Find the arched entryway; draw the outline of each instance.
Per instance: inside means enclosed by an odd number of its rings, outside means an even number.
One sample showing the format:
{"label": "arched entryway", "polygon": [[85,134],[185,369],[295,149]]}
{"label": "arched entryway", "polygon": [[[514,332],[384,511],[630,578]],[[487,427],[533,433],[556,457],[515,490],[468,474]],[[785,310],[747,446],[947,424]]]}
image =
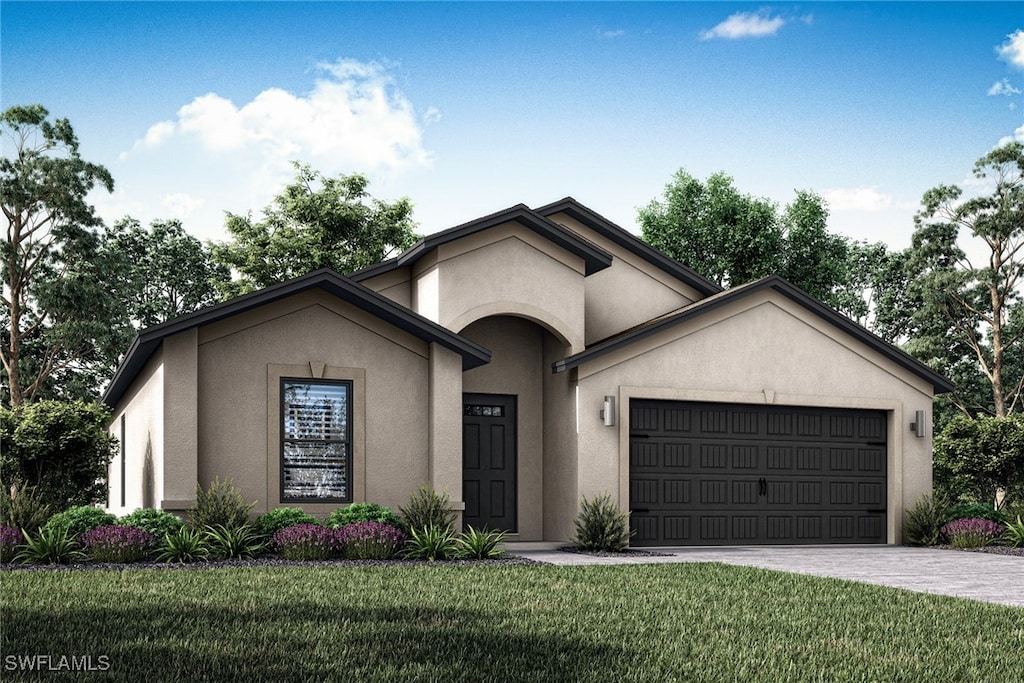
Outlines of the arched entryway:
{"label": "arched entryway", "polygon": [[544,540],[547,507],[560,507],[552,498],[575,478],[574,446],[575,432],[574,417],[566,416],[566,377],[551,373],[551,363],[563,357],[568,350],[568,346],[546,328],[534,321],[512,315],[494,315],[473,322],[460,331],[461,335],[492,351],[491,363],[463,373],[463,495],[466,505],[462,524],[508,530],[519,540]]}

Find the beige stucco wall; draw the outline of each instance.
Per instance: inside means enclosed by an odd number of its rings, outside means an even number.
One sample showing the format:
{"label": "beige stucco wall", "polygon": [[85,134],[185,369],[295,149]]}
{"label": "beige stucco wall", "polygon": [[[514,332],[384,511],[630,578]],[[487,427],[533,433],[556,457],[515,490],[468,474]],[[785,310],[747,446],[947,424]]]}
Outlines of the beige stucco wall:
{"label": "beige stucco wall", "polygon": [[568,539],[572,533],[578,498],[576,386],[568,372],[555,374],[550,371],[552,363],[566,357],[568,349],[550,334],[544,334],[543,393],[543,540],[559,540]]}
{"label": "beige stucco wall", "polygon": [[164,413],[163,490],[159,505],[163,509],[180,512],[186,510],[193,501],[198,472],[198,417],[195,408],[198,398],[197,329],[192,328],[164,338],[162,345],[164,372]]}
{"label": "beige stucco wall", "polygon": [[386,297],[407,308],[412,308],[410,273],[408,268],[403,267],[360,282],[364,286]]}
{"label": "beige stucco wall", "polygon": [[703,297],[700,293],[669,275],[578,221],[561,212],[550,217],[554,221],[568,228],[613,256],[612,266],[585,278],[585,296],[586,344],[592,344],[661,315],[680,308]]}
{"label": "beige stucco wall", "polygon": [[[425,343],[336,298],[315,289],[202,328],[199,335],[199,399],[198,404],[199,478],[205,485],[215,476],[232,477],[248,501],[257,500],[256,513],[281,505],[278,485],[280,464],[278,389],[281,376],[342,378],[353,380],[353,500],[370,501],[396,508],[405,504],[415,487],[427,482],[430,446],[429,348]],[[300,506],[314,514],[325,515],[339,504],[304,504]]]}
{"label": "beige stucco wall", "polygon": [[[773,291],[760,292],[635,344],[628,350],[606,355],[578,368],[580,392],[579,483],[580,493],[590,496],[605,490],[618,496],[620,506],[628,510],[628,407],[630,398],[648,398],[878,409],[888,411],[888,542],[899,543],[903,510],[931,488],[931,438],[915,438],[907,429],[916,409],[931,412],[932,386]],[[617,395],[617,426],[605,428],[597,415],[605,395]],[[627,354],[643,352],[631,358]]]}
{"label": "beige stucco wall", "polygon": [[162,499],[163,483],[164,422],[163,417],[164,395],[164,368],[162,351],[158,350],[149,360],[137,377],[130,390],[114,408],[112,421],[107,431],[116,438],[121,439],[121,417],[125,418],[125,442],[123,446],[125,470],[125,505],[121,507],[121,454],[114,458],[108,468],[109,493],[106,509],[120,516],[142,507],[153,507]]}
{"label": "beige stucco wall", "polygon": [[461,331],[462,335],[492,350],[492,363],[463,373],[463,391],[469,393],[485,393],[517,396],[517,506],[518,534],[515,540],[526,541],[541,540],[543,536],[544,502],[543,488],[544,460],[543,350],[544,330],[528,320],[509,316],[499,316],[478,321]]}
{"label": "beige stucco wall", "polygon": [[415,265],[412,295],[418,313],[457,332],[474,321],[493,315],[512,314],[539,322],[577,352],[584,349],[584,265],[581,259],[517,223],[512,222],[442,245]]}
{"label": "beige stucco wall", "polygon": [[462,496],[463,468],[462,439],[462,403],[463,381],[462,357],[454,352],[435,343],[430,348],[429,380],[430,384],[429,447],[428,480],[436,490],[449,493],[451,506],[459,512],[458,525],[461,530],[461,512],[465,506]]}

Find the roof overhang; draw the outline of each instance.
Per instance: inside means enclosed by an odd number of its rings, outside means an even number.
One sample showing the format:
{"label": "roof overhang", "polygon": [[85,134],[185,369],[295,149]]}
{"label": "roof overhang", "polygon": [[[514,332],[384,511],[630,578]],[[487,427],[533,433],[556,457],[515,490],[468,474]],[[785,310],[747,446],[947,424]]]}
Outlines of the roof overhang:
{"label": "roof overhang", "polygon": [[935,394],[953,392],[956,386],[943,376],[895,346],[890,344],[811,296],[779,276],[770,276],[760,280],[730,289],[687,306],[675,313],[655,319],[616,336],[598,343],[583,351],[552,364],[553,373],[564,372],[689,320],[695,319],[709,312],[757,292],[772,289],[876,351],[903,368],[932,384]]}
{"label": "roof overhang", "polygon": [[410,266],[437,247],[490,228],[509,222],[515,222],[532,231],[583,260],[586,275],[590,275],[610,266],[612,261],[611,255],[572,232],[530,209],[522,203],[504,210],[423,238],[397,257],[352,273],[349,278],[358,282],[401,268]]}
{"label": "roof overhang", "polygon": [[103,395],[101,400],[112,407],[119,401],[143,367],[160,346],[164,338],[191,328],[216,322],[226,318],[311,289],[320,289],[362,309],[384,321],[429,343],[437,343],[461,355],[464,371],[489,363],[491,354],[487,349],[388,299],[330,269],[321,269],[308,274],[148,328],[137,335]]}
{"label": "roof overhang", "polygon": [[552,203],[533,210],[538,214],[547,217],[560,213],[564,213],[574,219],[668,274],[693,288],[705,296],[710,296],[723,291],[719,285],[709,280],[687,266],[666,256],[632,234],[570,197]]}

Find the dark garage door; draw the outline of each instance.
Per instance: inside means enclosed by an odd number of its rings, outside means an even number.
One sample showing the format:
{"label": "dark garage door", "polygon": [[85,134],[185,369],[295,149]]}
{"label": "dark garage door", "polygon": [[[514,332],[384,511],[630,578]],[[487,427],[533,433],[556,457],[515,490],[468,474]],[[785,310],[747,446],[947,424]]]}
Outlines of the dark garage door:
{"label": "dark garage door", "polygon": [[630,499],[633,545],[698,545],[886,543],[886,414],[882,411],[643,400],[633,399],[630,404]]}

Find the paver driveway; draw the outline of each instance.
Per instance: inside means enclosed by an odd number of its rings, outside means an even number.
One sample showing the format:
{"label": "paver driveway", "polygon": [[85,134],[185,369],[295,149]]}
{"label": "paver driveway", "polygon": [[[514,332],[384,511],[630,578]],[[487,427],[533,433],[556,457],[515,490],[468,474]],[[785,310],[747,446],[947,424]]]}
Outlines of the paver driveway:
{"label": "paver driveway", "polygon": [[1024,557],[948,550],[875,545],[867,546],[662,547],[650,549],[666,555],[658,556],[630,555],[619,557],[601,557],[551,550],[509,548],[515,554],[542,562],[560,565],[703,562],[718,562],[851,580],[1020,607],[1024,607]]}

